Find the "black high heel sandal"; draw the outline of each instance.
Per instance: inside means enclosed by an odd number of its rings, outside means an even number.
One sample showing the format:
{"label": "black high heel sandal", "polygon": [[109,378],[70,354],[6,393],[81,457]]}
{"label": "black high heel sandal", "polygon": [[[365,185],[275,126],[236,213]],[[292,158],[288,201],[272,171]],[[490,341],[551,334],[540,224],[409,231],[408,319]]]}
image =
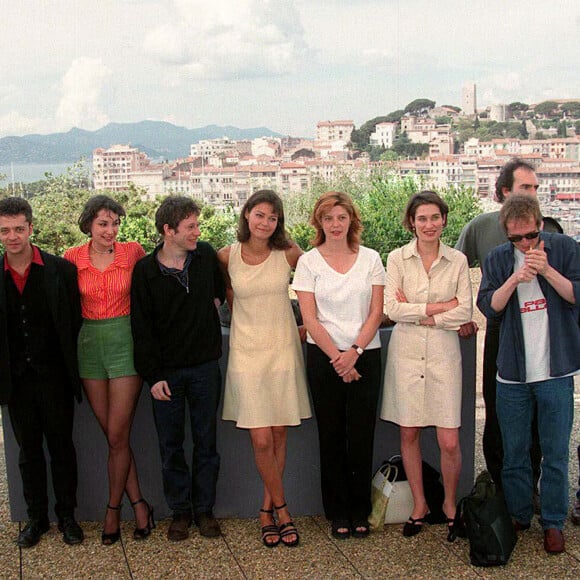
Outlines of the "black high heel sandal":
{"label": "black high heel sandal", "polygon": [[[291,520],[278,526],[282,545],[283,544],[287,547],[296,547],[299,543],[299,534],[294,522],[290,519]],[[285,503],[281,506],[274,506],[274,509],[278,512],[283,509],[287,509],[287,504]],[[295,539],[290,541],[285,541],[284,539],[291,535],[295,535]]]}
{"label": "black high heel sandal", "polygon": [[403,537],[412,537],[416,535],[422,531],[423,527],[426,522],[426,516],[420,518],[415,518],[409,517],[408,521],[404,524],[403,531]]}
{"label": "black high heel sandal", "polygon": [[143,503],[147,506],[148,510],[148,518],[147,525],[143,528],[138,528],[136,527],[133,533],[133,538],[136,540],[143,540],[147,538],[151,533],[151,532],[156,526],[154,518],[154,510],[147,501],[142,498],[130,503],[133,507],[139,504]]}
{"label": "black high heel sandal", "polygon": [[[267,548],[272,548],[280,544],[281,539],[279,527],[274,523],[272,523],[261,527],[261,535],[262,542]],[[272,519],[275,523],[274,516],[274,510],[272,509],[268,510],[261,508],[260,512],[272,516]],[[268,541],[269,538],[278,538],[273,541]]]}
{"label": "black high heel sandal", "polygon": [[[101,541],[102,545],[109,546],[115,544],[120,538],[120,525],[115,532],[109,533],[102,532],[101,537]],[[107,509],[115,511],[120,511],[122,508],[122,504],[116,507],[109,504],[107,504]]]}

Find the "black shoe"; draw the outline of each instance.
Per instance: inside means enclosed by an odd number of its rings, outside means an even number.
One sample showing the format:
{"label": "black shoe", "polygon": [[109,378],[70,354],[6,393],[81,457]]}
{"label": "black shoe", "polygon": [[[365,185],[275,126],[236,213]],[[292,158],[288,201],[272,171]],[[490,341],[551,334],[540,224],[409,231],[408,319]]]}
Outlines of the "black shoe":
{"label": "black shoe", "polygon": [[[298,531],[292,519],[284,523],[280,523],[280,516],[279,512],[285,509],[290,517],[290,513],[285,502],[282,506],[273,506],[277,513],[279,525],[280,536],[282,545],[289,547],[296,547],[299,543],[299,539],[300,539]],[[295,537],[292,539],[287,539],[291,536]]]}
{"label": "black shoe", "polygon": [[218,522],[210,511],[205,513],[200,513],[195,515],[195,522],[199,529],[201,535],[205,537],[212,538],[219,537],[221,534],[221,530]]}
{"label": "black shoe", "polygon": [[514,529],[516,533],[523,532],[529,530],[531,526],[531,522],[525,523],[523,523],[513,519],[513,523]]}
{"label": "black shoe", "polygon": [[352,537],[359,539],[365,538],[369,536],[370,532],[370,526],[368,520],[353,520],[351,527],[351,533]]}
{"label": "black shoe", "polygon": [[[106,545],[107,546],[115,544],[120,538],[120,526],[118,526],[116,530],[111,533],[107,533],[103,530],[101,537],[101,541],[102,545]],[[108,510],[119,511],[122,509],[122,505],[116,506],[112,506],[108,504],[107,507]]]}
{"label": "black shoe", "polygon": [[148,512],[148,518],[147,525],[143,528],[135,528],[133,535],[134,540],[141,540],[145,539],[150,535],[152,530],[156,527],[154,516],[153,508],[142,498],[130,504],[133,506],[143,503],[147,506]]}
{"label": "black shoe", "polygon": [[351,534],[351,529],[349,520],[345,519],[333,519],[331,526],[331,534],[335,539],[344,540],[349,538]]}
{"label": "black shoe", "polygon": [[404,524],[403,531],[403,537],[410,537],[414,536],[422,531],[423,526],[426,521],[426,516],[420,518],[415,518],[409,517],[408,521]]}
{"label": "black shoe", "polygon": [[59,520],[58,527],[59,531],[61,531],[63,535],[63,541],[70,545],[80,544],[84,539],[84,535],[83,531],[79,525],[75,520],[73,516],[65,516]]}
{"label": "black shoe", "polygon": [[17,545],[22,548],[29,548],[37,544],[40,540],[42,535],[50,529],[50,524],[48,519],[36,520],[38,519],[31,519],[20,533],[17,540]]}

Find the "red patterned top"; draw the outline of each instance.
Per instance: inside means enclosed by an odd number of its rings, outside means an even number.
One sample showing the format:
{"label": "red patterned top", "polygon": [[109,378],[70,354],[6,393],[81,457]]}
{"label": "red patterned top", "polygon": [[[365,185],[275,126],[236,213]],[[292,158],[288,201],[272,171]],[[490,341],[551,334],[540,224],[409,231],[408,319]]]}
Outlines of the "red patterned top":
{"label": "red patterned top", "polygon": [[90,242],[81,246],[68,249],[63,257],[76,265],[78,272],[78,283],[81,296],[82,316],[87,319],[96,320],[125,316],[130,314],[130,287],[133,268],[138,260],[145,256],[145,252],[140,244],[136,242],[114,243],[114,260],[104,271],[100,271],[91,264],[89,253]]}

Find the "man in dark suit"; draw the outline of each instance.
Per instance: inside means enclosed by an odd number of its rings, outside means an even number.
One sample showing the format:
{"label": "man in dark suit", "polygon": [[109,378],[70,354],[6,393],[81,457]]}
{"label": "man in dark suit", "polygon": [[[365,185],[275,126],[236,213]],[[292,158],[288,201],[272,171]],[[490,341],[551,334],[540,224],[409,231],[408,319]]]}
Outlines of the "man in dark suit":
{"label": "man in dark suit", "polygon": [[18,545],[25,548],[34,546],[49,529],[46,463],[43,448],[44,437],[49,451],[59,530],[67,544],[80,544],[84,538],[82,530],[74,518],[76,503],[77,473],[76,455],[72,439],[74,397],[80,398],[81,393],[76,354],[76,342],[81,320],[80,303],[75,266],[66,261],[44,252],[31,244],[29,238],[33,231],[31,206],[25,199],[13,197],[0,200],[0,242],[4,248],[0,270],[0,404],[6,405],[16,439],[20,449],[19,464],[29,521],[17,540]]}

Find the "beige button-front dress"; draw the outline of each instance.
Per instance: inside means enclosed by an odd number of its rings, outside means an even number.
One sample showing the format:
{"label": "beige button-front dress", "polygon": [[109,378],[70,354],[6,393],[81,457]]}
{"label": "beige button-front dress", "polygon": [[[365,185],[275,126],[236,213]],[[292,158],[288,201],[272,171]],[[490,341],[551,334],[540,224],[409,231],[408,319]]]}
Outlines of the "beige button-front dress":
{"label": "beige button-front dress", "polygon": [[[416,427],[431,425],[450,428],[460,427],[461,421],[462,371],[458,331],[460,325],[471,320],[472,312],[472,293],[467,261],[462,253],[440,243],[439,254],[428,274],[417,251],[416,239],[391,253],[387,261],[387,281],[385,291],[387,315],[396,322],[389,345],[380,417],[403,426]],[[426,304],[449,301],[455,297],[459,300],[458,306],[450,311],[434,316],[435,327],[419,325],[420,320],[426,317]],[[402,289],[408,301],[404,303],[397,302],[395,295],[398,288]]]}

